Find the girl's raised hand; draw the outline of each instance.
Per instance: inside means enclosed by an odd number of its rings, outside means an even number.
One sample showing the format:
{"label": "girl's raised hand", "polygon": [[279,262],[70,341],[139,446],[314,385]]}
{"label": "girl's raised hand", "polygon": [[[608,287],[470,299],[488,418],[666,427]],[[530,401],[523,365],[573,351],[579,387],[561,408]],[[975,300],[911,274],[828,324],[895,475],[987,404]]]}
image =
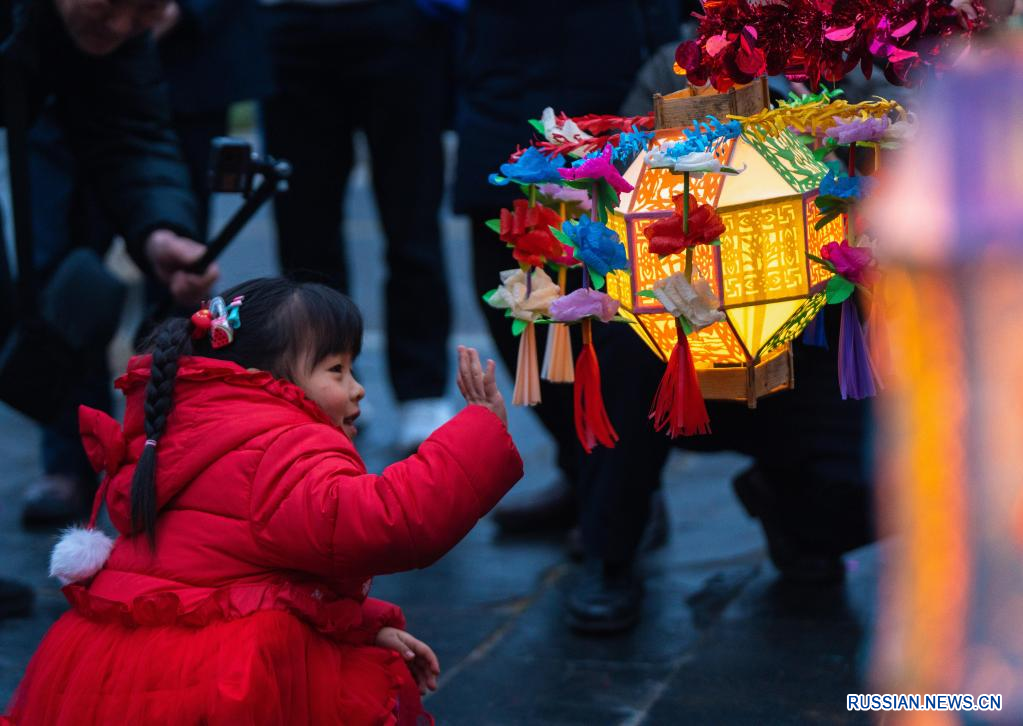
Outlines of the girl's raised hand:
{"label": "girl's raised hand", "polygon": [[499,417],[507,428],[508,423],[507,414],[503,397],[496,384],[495,371],[496,366],[493,360],[488,360],[486,371],[482,368],[478,354],[474,348],[462,346],[458,346],[458,373],[456,379],[459,390],[469,405],[483,405]]}
{"label": "girl's raised hand", "polygon": [[437,678],[440,672],[439,661],[430,647],[407,632],[390,626],[381,629],[378,633],[375,641],[377,646],[395,651],[405,660],[410,671],[415,679],[421,694],[425,695],[428,690],[437,691]]}

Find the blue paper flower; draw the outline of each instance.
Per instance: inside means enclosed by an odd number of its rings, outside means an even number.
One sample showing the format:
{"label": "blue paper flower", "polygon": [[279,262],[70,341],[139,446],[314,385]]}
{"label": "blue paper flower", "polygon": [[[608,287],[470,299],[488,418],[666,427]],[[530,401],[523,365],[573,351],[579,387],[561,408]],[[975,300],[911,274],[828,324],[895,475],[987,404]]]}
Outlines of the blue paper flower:
{"label": "blue paper flower", "polygon": [[575,257],[586,265],[589,271],[602,276],[607,275],[610,271],[623,269],[627,267],[628,262],[625,249],[615,232],[602,223],[592,221],[587,217],[582,217],[577,222],[567,221],[563,227],[563,231],[576,245]]}
{"label": "blue paper flower", "polygon": [[822,180],[820,186],[820,195],[825,196],[830,196],[842,199],[861,199],[866,191],[871,181],[868,177],[854,176],[836,177],[835,172],[830,170]]}
{"label": "blue paper flower", "polygon": [[548,159],[535,147],[528,147],[522,155],[513,163],[505,163],[500,166],[500,174],[491,174],[489,178],[490,183],[499,186],[504,186],[512,182],[523,184],[561,183],[561,177],[556,170],[564,164],[564,159],[561,155]]}

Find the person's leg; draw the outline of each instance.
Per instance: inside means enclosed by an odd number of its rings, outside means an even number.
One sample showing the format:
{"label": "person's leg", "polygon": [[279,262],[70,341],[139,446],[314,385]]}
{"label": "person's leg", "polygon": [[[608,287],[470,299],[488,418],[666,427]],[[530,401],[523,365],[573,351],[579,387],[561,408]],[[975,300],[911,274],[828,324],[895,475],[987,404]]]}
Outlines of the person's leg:
{"label": "person's leg", "polygon": [[275,196],[274,205],[279,260],[285,274],[310,273],[341,290],[347,289],[347,275],[341,235],[343,197],[353,157],[351,133],[353,117],[361,112],[339,81],[340,54],[344,53],[344,44],[332,33],[336,31],[335,9],[288,5],[267,8],[271,56],[277,93],[262,104],[262,119],[267,154],[291,162],[292,170],[287,192]]}
{"label": "person's leg", "polygon": [[407,0],[381,0],[366,6],[364,12],[372,34],[384,41],[367,50],[373,56],[366,66],[367,105],[363,124],[371,152],[373,188],[387,244],[386,316],[388,365],[395,396],[403,406],[398,445],[407,448],[416,445],[452,414],[449,403],[441,401],[449,382],[450,300],[439,222],[445,168],[442,144],[446,96],[443,69],[446,35]]}
{"label": "person's leg", "polygon": [[671,445],[665,434],[656,432],[648,417],[649,403],[653,399],[664,365],[626,325],[594,325],[594,342],[600,364],[605,406],[609,418],[619,437],[614,448],[597,447],[589,454],[583,456],[579,482],[580,522],[586,566],[582,579],[570,594],[568,604],[569,623],[583,632],[604,632],[629,628],[638,620],[642,593],[641,579],[634,569],[642,538],[650,520],[651,497],[660,485],[661,474]]}

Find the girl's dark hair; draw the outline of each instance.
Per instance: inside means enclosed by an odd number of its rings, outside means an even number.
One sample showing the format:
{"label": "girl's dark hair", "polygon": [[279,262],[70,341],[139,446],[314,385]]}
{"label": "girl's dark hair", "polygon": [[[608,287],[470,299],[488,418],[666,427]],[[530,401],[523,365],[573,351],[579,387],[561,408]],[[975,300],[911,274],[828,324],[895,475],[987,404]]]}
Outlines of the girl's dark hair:
{"label": "girl's dark hair", "polygon": [[[243,283],[223,292],[221,296],[228,304],[237,296],[245,296],[239,311],[241,323],[232,343],[219,349],[213,349],[208,335],[192,339],[193,326],[189,318],[173,318],[160,325],[141,346],[142,351],[152,353],[151,377],[146,387],[144,407],[144,426],[147,439],[157,443],[164,432],[171,409],[179,358],[183,355],[195,355],[235,362],[245,368],[255,368],[268,371],[276,377],[294,381],[297,373],[308,373],[328,355],[349,353],[354,359],[361,350],[363,323],[359,310],[348,297],[325,285],[282,278],[260,278]],[[151,546],[155,544],[156,494],[155,484],[156,445],[144,446],[133,477],[131,495],[132,534],[147,533]]]}

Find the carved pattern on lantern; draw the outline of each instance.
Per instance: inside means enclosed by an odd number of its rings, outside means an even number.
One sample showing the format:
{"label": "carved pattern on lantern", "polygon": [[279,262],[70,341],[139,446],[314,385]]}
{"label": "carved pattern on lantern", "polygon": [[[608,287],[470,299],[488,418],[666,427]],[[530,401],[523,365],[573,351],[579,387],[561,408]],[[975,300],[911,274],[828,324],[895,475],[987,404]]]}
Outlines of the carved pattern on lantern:
{"label": "carved pattern on lantern", "polygon": [[[656,211],[673,208],[672,196],[682,193],[684,185],[683,175],[674,173],[666,169],[659,169],[644,167],[633,194],[631,212]],[[725,175],[708,173],[698,178],[690,177],[690,192],[702,203],[716,204]],[[727,163],[735,143],[734,139],[721,144],[714,154],[723,164]],[[670,140],[679,140],[684,138],[675,134]]]}
{"label": "carved pattern on lantern", "polygon": [[[719,322],[689,336],[689,343],[694,363],[698,368],[710,368],[723,363],[741,364],[747,359],[741,345],[727,322]],[[644,314],[642,320],[646,332],[652,339],[662,359],[667,360],[677,341],[677,330],[674,318],[668,313]]]}
{"label": "carved pattern on lantern", "polygon": [[826,304],[826,292],[821,291],[807,299],[778,331],[768,339],[757,353],[757,357],[761,357],[779,348],[786,343],[796,338],[822,309]]}
{"label": "carved pattern on lantern", "polygon": [[762,302],[804,294],[808,291],[801,197],[753,205],[720,214],[727,231],[721,238],[722,287],[725,306]]}
{"label": "carved pattern on lantern", "polygon": [[[846,238],[844,215],[840,215],[829,223],[819,230],[815,229],[816,222],[824,217],[814,202],[817,195],[813,195],[805,198],[804,202],[806,215],[807,251],[814,256],[821,257],[821,250],[824,245],[832,241],[840,241]],[[808,260],[811,287],[830,279],[833,275],[828,269],[812,260]]]}
{"label": "carved pattern on lantern", "polygon": [[756,138],[751,133],[743,136],[794,189],[802,193],[811,192],[819,186],[821,178],[828,173],[828,168],[821,162],[815,159],[812,152],[792,134],[785,133],[775,136],[769,136],[763,139]]}

